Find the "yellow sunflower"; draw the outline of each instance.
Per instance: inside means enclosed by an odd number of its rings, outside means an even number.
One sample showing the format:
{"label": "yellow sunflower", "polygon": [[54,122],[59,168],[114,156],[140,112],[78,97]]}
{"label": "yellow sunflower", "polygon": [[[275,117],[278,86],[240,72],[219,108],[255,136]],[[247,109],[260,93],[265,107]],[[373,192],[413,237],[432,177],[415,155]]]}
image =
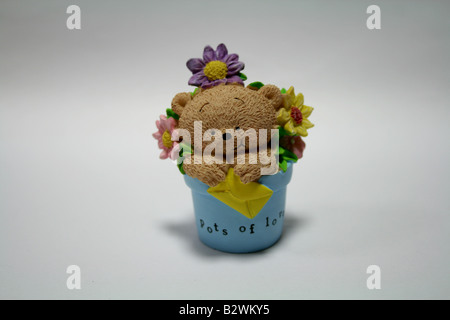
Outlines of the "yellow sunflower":
{"label": "yellow sunflower", "polygon": [[301,93],[296,96],[294,92],[294,88],[291,86],[283,96],[283,108],[281,108],[277,116],[277,120],[279,125],[283,127],[288,133],[295,135],[299,135],[305,137],[308,135],[307,129],[311,128],[314,126],[308,119],[312,112],[314,108],[304,105],[304,97]]}

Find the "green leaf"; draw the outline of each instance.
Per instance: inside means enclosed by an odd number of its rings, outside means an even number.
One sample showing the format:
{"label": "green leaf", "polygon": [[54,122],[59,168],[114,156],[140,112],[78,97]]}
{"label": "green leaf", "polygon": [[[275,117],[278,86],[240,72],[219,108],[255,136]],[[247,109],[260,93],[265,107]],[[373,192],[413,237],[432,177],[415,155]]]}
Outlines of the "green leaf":
{"label": "green leaf", "polygon": [[193,92],[191,92],[191,96],[194,96],[197,92],[199,89],[200,88],[195,88]]}
{"label": "green leaf", "polygon": [[288,91],[284,88],[281,89],[281,94],[284,94]]}
{"label": "green leaf", "polygon": [[181,142],[180,145],[180,156],[184,156],[184,154],[189,153],[187,154],[191,154],[193,153],[192,146],[189,145],[185,143]]}
{"label": "green leaf", "polygon": [[175,119],[175,120],[179,120],[179,115],[174,112],[171,108],[167,108],[166,111],[167,117],[169,118],[171,117]]}
{"label": "green leaf", "polygon": [[265,85],[261,82],[254,82],[250,84],[249,83],[249,87],[254,87],[258,89],[259,89]]}
{"label": "green leaf", "polygon": [[283,158],[284,160],[296,162],[298,161],[298,157],[292,152],[284,148],[282,149],[284,149]]}
{"label": "green leaf", "polygon": [[280,146],[279,146],[278,150],[279,160],[279,167],[285,172],[287,169],[287,164],[289,161],[294,163],[298,161],[298,157],[292,152]]}
{"label": "green leaf", "polygon": [[177,166],[181,174],[185,175],[186,174],[183,167],[183,163],[182,162],[179,164],[177,164]]}
{"label": "green leaf", "polygon": [[178,161],[181,161],[177,164],[178,170],[179,168],[180,173],[185,174],[185,172],[183,168],[183,163],[185,156],[185,154],[192,154],[193,152],[192,147],[189,145],[185,143],[180,143],[180,146],[179,157]]}
{"label": "green leaf", "polygon": [[247,80],[247,76],[243,73],[239,73],[238,76],[244,81],[246,81]]}
{"label": "green leaf", "polygon": [[287,168],[287,161],[285,160],[281,161],[280,160],[279,166],[283,172],[286,172]]}
{"label": "green leaf", "polygon": [[280,139],[285,136],[290,136],[290,133],[285,130],[284,127],[280,126],[279,127],[279,137]]}

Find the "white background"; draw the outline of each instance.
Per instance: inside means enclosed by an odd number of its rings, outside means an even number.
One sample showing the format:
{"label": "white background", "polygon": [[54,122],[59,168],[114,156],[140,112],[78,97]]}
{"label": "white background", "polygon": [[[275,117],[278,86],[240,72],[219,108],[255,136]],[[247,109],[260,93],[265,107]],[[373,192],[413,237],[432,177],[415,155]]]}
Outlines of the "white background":
{"label": "white background", "polygon": [[[450,174],[449,127],[450,33],[449,1],[208,1],[1,1],[0,6],[0,298],[114,299],[119,298],[178,299],[241,299],[360,298],[365,299],[450,298],[449,209]],[[284,237],[277,245],[261,253],[242,255],[225,254],[205,247],[197,238],[190,193],[176,167],[168,160],[162,162],[152,132],[156,131],[154,122],[179,91],[193,91],[187,84],[190,74],[184,63],[191,57],[201,57],[204,45],[216,46],[222,42],[239,54],[249,80],[296,88],[315,109],[310,119],[316,125],[309,134],[304,157],[296,166],[288,192]],[[82,30],[70,31],[66,28],[66,7],[77,3],[82,9]],[[382,269],[382,290],[371,291],[366,288],[366,268],[373,263]],[[73,263],[82,269],[82,289],[71,291],[66,288],[66,268]],[[371,3],[381,6],[381,30],[366,29],[366,9]]]}

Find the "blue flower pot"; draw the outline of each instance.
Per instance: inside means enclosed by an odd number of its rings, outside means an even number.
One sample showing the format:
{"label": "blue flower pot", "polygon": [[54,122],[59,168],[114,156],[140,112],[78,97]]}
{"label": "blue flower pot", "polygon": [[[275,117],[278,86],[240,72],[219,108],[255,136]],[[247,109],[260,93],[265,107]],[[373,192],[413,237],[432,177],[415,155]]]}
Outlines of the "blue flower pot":
{"label": "blue flower pot", "polygon": [[217,199],[206,191],[210,187],[199,180],[184,174],[185,183],[191,188],[192,192],[196,222],[197,227],[200,240],[206,245],[210,247],[221,251],[233,253],[245,253],[254,252],[266,249],[276,243],[281,236],[283,227],[286,195],[286,188],[291,179],[293,167],[292,163],[288,163],[288,167],[286,172],[281,171],[274,175],[270,176],[263,176],[258,182],[273,190],[273,194],[258,214],[252,219],[248,218],[244,215]]}

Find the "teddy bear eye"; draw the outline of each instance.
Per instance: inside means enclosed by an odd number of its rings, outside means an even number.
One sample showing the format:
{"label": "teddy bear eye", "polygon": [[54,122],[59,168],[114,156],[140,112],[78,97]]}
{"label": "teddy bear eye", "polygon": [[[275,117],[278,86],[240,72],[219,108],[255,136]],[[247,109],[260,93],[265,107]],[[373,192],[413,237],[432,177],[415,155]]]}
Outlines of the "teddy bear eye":
{"label": "teddy bear eye", "polygon": [[210,103],[209,102],[205,103],[200,109],[199,112],[202,112],[202,109]]}
{"label": "teddy bear eye", "polygon": [[241,102],[241,103],[245,103],[242,99],[235,97],[234,99]]}

